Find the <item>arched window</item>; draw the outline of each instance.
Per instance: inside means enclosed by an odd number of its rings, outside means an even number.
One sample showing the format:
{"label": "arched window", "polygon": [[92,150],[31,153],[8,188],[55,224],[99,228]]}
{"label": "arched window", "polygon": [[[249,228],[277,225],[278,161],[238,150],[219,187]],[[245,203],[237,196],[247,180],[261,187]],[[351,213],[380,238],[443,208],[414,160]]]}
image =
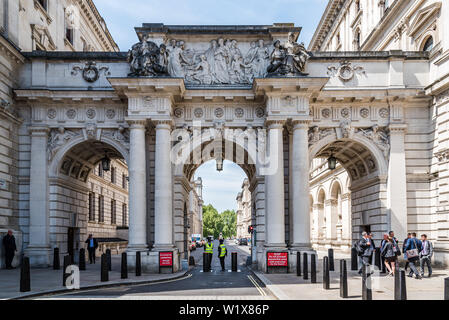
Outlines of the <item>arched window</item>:
{"label": "arched window", "polygon": [[422,51],[429,52],[433,49],[434,43],[433,37],[431,36],[427,38],[423,46]]}

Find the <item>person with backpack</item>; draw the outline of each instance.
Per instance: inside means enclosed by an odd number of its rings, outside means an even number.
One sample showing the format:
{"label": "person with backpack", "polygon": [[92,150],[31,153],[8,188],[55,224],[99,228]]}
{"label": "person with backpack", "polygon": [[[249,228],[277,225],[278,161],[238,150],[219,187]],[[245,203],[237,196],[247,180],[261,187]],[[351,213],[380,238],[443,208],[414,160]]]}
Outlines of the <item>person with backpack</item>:
{"label": "person with backpack", "polygon": [[410,238],[409,238],[404,246],[404,249],[407,256],[407,262],[408,260],[411,271],[410,269],[409,277],[413,277],[413,274],[415,274],[416,279],[422,279],[422,278],[416,267],[415,263],[420,260],[419,259],[419,255],[422,250],[422,244],[420,240],[416,239],[416,233],[412,233]]}

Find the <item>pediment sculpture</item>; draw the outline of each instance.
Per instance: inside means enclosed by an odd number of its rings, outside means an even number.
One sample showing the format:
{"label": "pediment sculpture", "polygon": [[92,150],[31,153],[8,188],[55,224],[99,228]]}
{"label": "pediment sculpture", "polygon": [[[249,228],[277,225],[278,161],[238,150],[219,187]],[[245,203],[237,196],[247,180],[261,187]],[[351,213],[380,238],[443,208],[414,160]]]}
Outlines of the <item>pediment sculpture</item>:
{"label": "pediment sculpture", "polygon": [[303,44],[297,44],[294,40],[295,35],[291,33],[288,41],[281,45],[279,41],[274,41],[274,48],[270,54],[272,45],[268,45],[263,39],[251,42],[246,53],[244,54],[237,40],[220,38],[211,40],[207,49],[186,48],[185,41],[172,39],[166,44],[157,45],[153,42],[145,39],[134,45],[128,54],[131,72],[128,76],[167,76],[179,78],[184,78],[187,84],[204,85],[218,85],[251,84],[254,78],[263,78],[269,75],[282,76],[307,75],[303,73],[306,62],[309,57]]}

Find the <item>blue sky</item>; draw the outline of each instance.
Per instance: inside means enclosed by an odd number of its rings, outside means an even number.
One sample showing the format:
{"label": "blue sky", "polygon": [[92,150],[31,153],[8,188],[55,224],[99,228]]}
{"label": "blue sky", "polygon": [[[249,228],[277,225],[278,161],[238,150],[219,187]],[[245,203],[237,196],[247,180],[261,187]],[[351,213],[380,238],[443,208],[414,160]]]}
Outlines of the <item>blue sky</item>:
{"label": "blue sky", "polygon": [[[127,51],[138,40],[133,27],[139,26],[143,23],[186,24],[202,24],[247,25],[256,24],[269,25],[276,22],[281,23],[289,22],[303,28],[299,40],[307,45],[310,41],[329,0],[185,0],[94,0],[100,13],[105,20],[112,35],[122,51]],[[203,179],[203,197],[206,204],[212,203],[219,212],[229,209],[236,209],[236,196],[246,175],[240,167],[230,162],[224,162],[224,171],[220,173],[215,170],[215,160],[203,164],[195,173]]]}
{"label": "blue sky", "polygon": [[122,51],[127,51],[138,40],[133,28],[144,23],[185,24],[222,24],[226,25],[255,24],[269,25],[276,22],[290,22],[303,28],[299,41],[304,42],[307,46],[317,26],[327,4],[329,0],[202,0],[128,0],[124,1],[116,0],[93,0],[105,20],[112,35]]}

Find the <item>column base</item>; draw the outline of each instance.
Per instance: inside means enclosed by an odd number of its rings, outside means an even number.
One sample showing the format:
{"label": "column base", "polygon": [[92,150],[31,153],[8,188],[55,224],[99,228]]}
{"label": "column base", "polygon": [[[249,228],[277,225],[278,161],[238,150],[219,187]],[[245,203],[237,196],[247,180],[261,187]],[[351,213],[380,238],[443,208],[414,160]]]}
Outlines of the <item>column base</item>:
{"label": "column base", "polygon": [[50,266],[50,261],[51,251],[50,247],[30,246],[28,246],[24,251],[24,256],[29,257],[30,265],[31,267],[40,268],[46,268]]}
{"label": "column base", "polygon": [[140,251],[148,251],[149,249],[147,244],[131,244],[133,245],[128,245],[127,249],[125,250],[129,253],[134,253]]}

